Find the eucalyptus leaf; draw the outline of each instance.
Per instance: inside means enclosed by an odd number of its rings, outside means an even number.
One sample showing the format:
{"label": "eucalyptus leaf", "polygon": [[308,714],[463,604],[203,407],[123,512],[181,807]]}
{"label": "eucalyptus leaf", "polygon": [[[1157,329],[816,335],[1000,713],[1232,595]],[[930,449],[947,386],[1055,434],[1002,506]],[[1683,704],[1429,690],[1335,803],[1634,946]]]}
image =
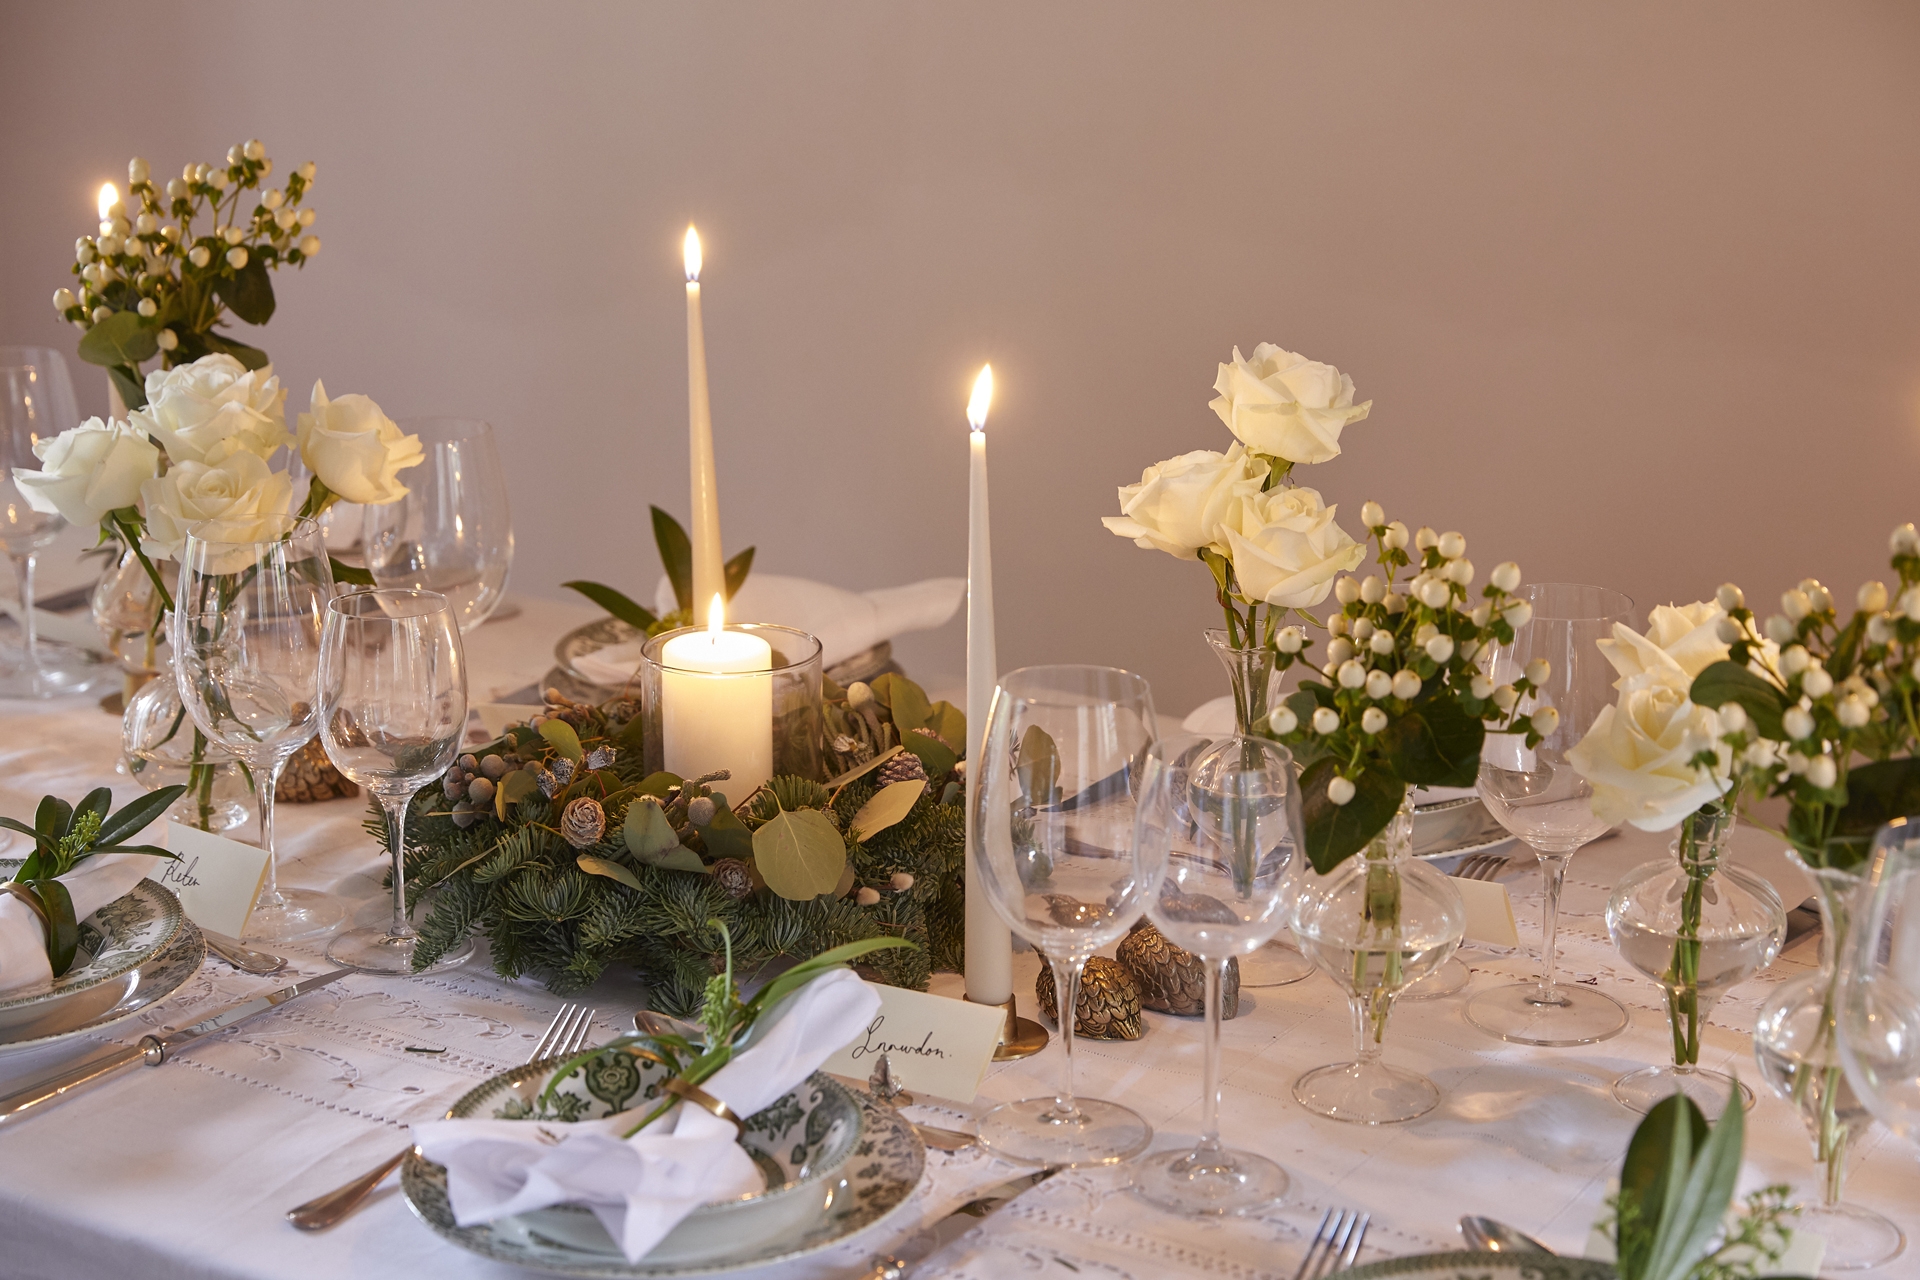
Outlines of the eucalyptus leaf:
{"label": "eucalyptus leaf", "polygon": [[925,779],[913,779],[892,783],[880,789],[856,812],[849,824],[850,831],[863,841],[896,824],[906,817],[925,791],[927,783]]}
{"label": "eucalyptus leaf", "polygon": [[846,846],[841,835],[823,813],[817,810],[784,811],[752,833],[752,846],[755,865],[771,889],[782,898],[805,902],[834,889],[846,864]]}
{"label": "eucalyptus leaf", "polygon": [[649,864],[665,869],[693,872],[703,874],[711,874],[710,869],[693,850],[684,846],[677,846]]}
{"label": "eucalyptus leaf", "polygon": [[144,386],[136,368],[130,365],[114,364],[107,368],[113,385],[119,390],[123,402],[128,409],[145,408],[147,401]]}
{"label": "eucalyptus leaf", "polygon": [[540,733],[561,756],[577,764],[583,760],[585,754],[575,729],[565,721],[557,718],[549,718],[539,726]]}
{"label": "eucalyptus leaf", "polygon": [[1834,866],[1846,866],[1865,859],[1873,835],[1887,822],[1920,811],[1920,757],[1904,757],[1860,765],[1850,770],[1846,780],[1846,801],[1835,826],[1835,835],[1828,848],[1841,856],[1829,859]]}
{"label": "eucalyptus leaf", "polygon": [[627,809],[623,830],[626,843],[633,855],[642,861],[652,861],[681,846],[679,837],[675,832],[661,805],[646,799],[636,799]]}
{"label": "eucalyptus leaf", "polygon": [[756,548],[750,547],[725,562],[723,569],[723,579],[726,598],[730,601],[745,581],[750,571]]}
{"label": "eucalyptus leaf", "polygon": [[217,333],[207,332],[200,336],[210,352],[231,355],[249,370],[257,370],[266,367],[270,362],[270,358],[264,350],[223,337]]}
{"label": "eucalyptus leaf", "polygon": [[642,889],[640,881],[630,869],[608,859],[582,854],[575,859],[580,869],[590,874],[613,879],[637,891]]}
{"label": "eucalyptus leaf", "polygon": [[656,542],[664,569],[670,579],[679,610],[689,612],[693,609],[692,592],[692,547],[686,531],[672,516],[656,505],[650,508]]}
{"label": "eucalyptus leaf", "polygon": [[649,775],[638,784],[636,790],[638,795],[649,795],[664,799],[672,789],[681,785],[684,780],[678,775],[663,770]]}
{"label": "eucalyptus leaf", "polygon": [[535,777],[524,770],[513,770],[503,775],[496,787],[494,800],[497,819],[505,822],[508,807],[528,798],[539,791]]}
{"label": "eucalyptus leaf", "polygon": [[929,777],[936,778],[943,777],[952,771],[958,760],[957,754],[938,740],[918,732],[908,732],[902,735],[902,747],[918,756]]}
{"label": "eucalyptus leaf", "polygon": [[899,674],[888,672],[871,683],[877,694],[888,708],[894,723],[903,739],[909,730],[930,726],[933,714],[932,706],[921,686]]}
{"label": "eucalyptus leaf", "polygon": [[373,587],[375,583],[370,572],[362,566],[347,565],[335,557],[329,556],[330,569],[336,585],[343,584]]}
{"label": "eucalyptus leaf", "polygon": [[1016,778],[1029,807],[1043,805],[1051,801],[1061,770],[1061,763],[1056,742],[1037,724],[1028,726],[1022,736],[1016,760]]}
{"label": "eucalyptus leaf", "polygon": [[958,749],[961,755],[965,756],[972,744],[968,740],[966,715],[945,699],[932,704],[927,727]]}
{"label": "eucalyptus leaf", "polygon": [[246,266],[238,269],[230,276],[222,275],[215,278],[213,285],[216,294],[238,318],[252,325],[265,325],[271,318],[275,309],[275,298],[266,260],[257,254],[250,255]]}
{"label": "eucalyptus leaf", "polygon": [[1418,702],[1406,713],[1391,722],[1381,734],[1381,747],[1397,776],[1406,783],[1423,786],[1471,787],[1476,783],[1485,733],[1484,723],[1461,708],[1451,697]]}
{"label": "eucalyptus leaf", "polygon": [[602,584],[584,580],[575,580],[562,583],[563,587],[577,591],[618,619],[644,632],[657,621],[657,616],[618,590]]}
{"label": "eucalyptus leaf", "polygon": [[745,861],[755,858],[757,847],[754,841],[754,834],[732,810],[723,806],[717,809],[714,818],[700,833],[709,854],[716,858],[729,857]]}
{"label": "eucalyptus leaf", "polygon": [[1745,666],[1722,659],[1706,667],[1695,677],[1688,696],[1697,705],[1716,709],[1730,702],[1739,704],[1750,718],[1761,735],[1777,742],[1786,738],[1782,722],[1785,705],[1784,695],[1777,687]]}
{"label": "eucalyptus leaf", "polygon": [[85,362],[110,368],[117,366],[136,366],[159,353],[156,330],[146,326],[135,311],[122,310],[93,325],[81,338],[78,344],[78,353]]}
{"label": "eucalyptus leaf", "polygon": [[1367,769],[1355,780],[1356,794],[1346,805],[1334,805],[1327,793],[1328,784],[1337,773],[1336,761],[1324,757],[1310,765],[1302,772],[1303,830],[1308,858],[1318,874],[1328,875],[1341,861],[1362,849],[1387,826],[1405,797],[1406,784],[1379,769]]}

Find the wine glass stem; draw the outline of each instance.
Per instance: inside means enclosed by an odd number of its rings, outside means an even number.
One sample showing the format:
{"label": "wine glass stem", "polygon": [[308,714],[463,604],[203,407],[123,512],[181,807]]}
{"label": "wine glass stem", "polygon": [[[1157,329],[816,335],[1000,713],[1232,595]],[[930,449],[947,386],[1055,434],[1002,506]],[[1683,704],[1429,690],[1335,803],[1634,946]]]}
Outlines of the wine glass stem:
{"label": "wine glass stem", "polygon": [[1201,1134],[1195,1153],[1203,1155],[1220,1150],[1218,1125],[1219,1075],[1223,1013],[1222,1002],[1223,980],[1228,960],[1201,958],[1205,969],[1205,1008],[1206,1028],[1201,1125]]}
{"label": "wine glass stem", "polygon": [[23,648],[29,670],[37,676],[39,665],[37,646],[37,621],[34,614],[34,577],[36,557],[33,553],[11,555],[15,573],[20,614],[19,622],[23,632]]}
{"label": "wine glass stem", "polygon": [[275,755],[249,762],[258,796],[260,846],[268,852],[264,884],[257,902],[259,909],[277,909],[286,906],[285,898],[277,891],[277,859],[274,842],[274,802],[278,779],[283,771],[287,756]]}
{"label": "wine glass stem", "polygon": [[1057,1094],[1053,1119],[1060,1121],[1074,1120],[1079,1115],[1074,1092],[1074,1033],[1078,991],[1086,960],[1085,956],[1071,956],[1055,963],[1058,1026],[1065,1055],[1062,1087]]}
{"label": "wine glass stem", "polygon": [[413,793],[408,792],[398,795],[381,794],[379,798],[388,818],[393,887],[393,916],[388,937],[396,940],[413,938],[415,934],[410,925],[406,902],[404,860],[404,839],[406,811]]}
{"label": "wine glass stem", "polygon": [[1536,851],[1544,882],[1542,964],[1540,983],[1540,994],[1543,999],[1552,1002],[1555,985],[1557,950],[1557,931],[1560,902],[1565,875],[1570,855],[1545,853]]}

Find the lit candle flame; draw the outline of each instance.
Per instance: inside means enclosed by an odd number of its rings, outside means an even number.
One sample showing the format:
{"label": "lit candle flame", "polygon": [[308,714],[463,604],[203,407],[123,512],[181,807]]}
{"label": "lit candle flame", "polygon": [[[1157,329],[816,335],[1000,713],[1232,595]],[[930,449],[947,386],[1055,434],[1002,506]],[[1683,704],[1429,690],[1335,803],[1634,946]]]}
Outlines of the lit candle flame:
{"label": "lit candle flame", "polygon": [[698,282],[702,265],[702,250],[700,240],[694,227],[690,225],[684,241],[684,258],[686,275],[688,282]]}
{"label": "lit candle flame", "polygon": [[119,194],[114,184],[110,182],[102,185],[98,194],[98,210],[100,220],[104,221],[108,219],[110,210],[119,200]]}
{"label": "lit candle flame", "polygon": [[714,593],[709,607],[708,628],[710,637],[716,640],[724,628],[724,602],[721,593]]}
{"label": "lit candle flame", "polygon": [[983,367],[974,384],[967,412],[968,419],[973,431],[979,432],[984,430],[993,392],[993,377],[990,364]]}

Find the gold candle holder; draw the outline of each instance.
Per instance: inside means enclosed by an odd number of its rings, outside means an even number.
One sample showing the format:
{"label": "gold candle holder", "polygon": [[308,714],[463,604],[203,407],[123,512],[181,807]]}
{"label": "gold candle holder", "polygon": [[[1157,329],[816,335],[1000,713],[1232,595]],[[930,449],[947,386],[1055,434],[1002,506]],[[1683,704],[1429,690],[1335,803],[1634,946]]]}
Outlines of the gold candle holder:
{"label": "gold candle holder", "polygon": [[998,1007],[1005,1011],[1006,1018],[998,1037],[997,1046],[993,1056],[993,1061],[1010,1061],[1029,1057],[1043,1050],[1049,1042],[1049,1032],[1037,1022],[1018,1016],[1015,997],[1010,997]]}

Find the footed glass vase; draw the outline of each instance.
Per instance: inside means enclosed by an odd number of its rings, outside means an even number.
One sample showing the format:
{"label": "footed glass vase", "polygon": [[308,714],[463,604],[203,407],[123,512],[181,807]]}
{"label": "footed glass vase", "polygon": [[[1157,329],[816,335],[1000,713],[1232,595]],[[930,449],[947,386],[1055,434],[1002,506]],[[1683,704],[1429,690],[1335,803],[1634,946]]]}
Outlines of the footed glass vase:
{"label": "footed glass vase", "polygon": [[1811,1134],[1814,1159],[1825,1166],[1821,1202],[1801,1204],[1793,1226],[1822,1235],[1828,1243],[1822,1270],[1864,1270],[1891,1260],[1904,1249],[1904,1234],[1895,1224],[1873,1210],[1843,1201],[1846,1166],[1852,1143],[1872,1124],[1872,1116],[1855,1094],[1845,1074],[1836,1041],[1836,993],[1838,958],[1847,951],[1860,875],[1854,872],[1810,866],[1791,850],[1787,857],[1814,878],[1822,925],[1819,971],[1784,984],[1762,1007],[1754,1030],[1754,1050],[1761,1076],[1776,1092],[1795,1106]]}
{"label": "footed glass vase", "polygon": [[170,648],[156,653],[157,675],[139,686],[127,701],[122,723],[123,760],[132,779],[149,791],[180,783],[190,790],[167,811],[170,819],[207,831],[224,832],[252,821],[253,782],[244,765],[230,751],[208,739],[193,721],[179,695]]}
{"label": "footed glass vase", "polygon": [[[1207,642],[1227,670],[1232,692],[1236,734],[1242,737],[1258,736],[1265,727],[1276,676],[1277,652],[1270,646],[1243,646],[1224,627],[1205,631]],[[1302,981],[1314,972],[1314,965],[1284,932],[1249,954],[1239,957],[1239,977],[1241,987],[1277,987]]]}
{"label": "footed glass vase", "polygon": [[1412,809],[1405,803],[1381,833],[1327,876],[1308,875],[1295,907],[1294,929],[1308,955],[1346,992],[1352,1010],[1356,1060],[1317,1068],[1302,1075],[1293,1086],[1293,1097],[1308,1110],[1336,1119],[1370,1125],[1417,1119],[1438,1104],[1440,1090],[1425,1076],[1382,1062],[1387,1026],[1395,1000],[1410,986],[1434,972],[1451,957],[1462,939],[1466,918],[1464,902],[1448,878],[1412,856]]}
{"label": "footed glass vase", "polygon": [[1785,911],[1776,891],[1764,880],[1721,858],[1730,847],[1735,818],[1726,808],[1710,807],[1689,815],[1679,827],[1672,845],[1673,859],[1646,863],[1625,875],[1607,904],[1606,919],[1613,944],[1628,963],[1663,988],[1672,1034],[1672,1063],[1642,1068],[1623,1075],[1612,1086],[1615,1100],[1642,1114],[1676,1092],[1686,1093],[1712,1121],[1737,1088],[1744,1106],[1752,1107],[1753,1092],[1729,1074],[1699,1067],[1702,1031],[1713,1006],[1726,990],[1770,965],[1778,953],[1785,931]]}

